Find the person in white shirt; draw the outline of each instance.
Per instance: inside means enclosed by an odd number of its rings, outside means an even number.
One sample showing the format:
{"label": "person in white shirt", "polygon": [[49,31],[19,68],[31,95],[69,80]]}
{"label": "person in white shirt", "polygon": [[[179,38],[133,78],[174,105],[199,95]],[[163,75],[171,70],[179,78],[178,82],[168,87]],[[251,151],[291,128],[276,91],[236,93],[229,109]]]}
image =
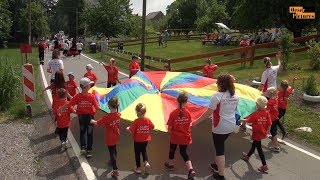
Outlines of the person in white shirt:
{"label": "person in white shirt", "polygon": [[273,87],[277,89],[277,76],[280,69],[281,63],[281,59],[280,61],[281,55],[281,54],[279,51],[276,55],[276,60],[277,58],[278,65],[274,66],[272,66],[271,58],[267,57],[264,58],[265,70],[262,74],[261,80],[261,84],[259,85],[258,89],[263,92],[263,95],[268,98],[267,95],[267,89],[271,87]]}
{"label": "person in white shirt", "polygon": [[59,71],[63,72],[64,68],[63,61],[59,59],[60,57],[60,51],[57,49],[56,48],[53,52],[53,59],[48,62],[47,72],[50,73],[51,73],[51,84],[54,80],[55,78],[55,74],[58,70]]}
{"label": "person in white shirt", "polygon": [[63,55],[67,56],[67,53],[69,49],[68,41],[66,40],[62,43],[63,47]]}
{"label": "person in white shirt", "polygon": [[83,44],[83,42],[82,44],[80,40],[76,45],[77,51],[78,49],[78,51],[80,55],[82,50]]}
{"label": "person in white shirt", "polygon": [[218,92],[214,94],[209,105],[208,109],[201,117],[201,119],[206,118],[211,115],[213,115],[212,124],[212,132],[215,150],[215,154],[214,163],[210,164],[210,167],[216,172],[215,176],[220,179],[224,179],[225,160],[224,151],[224,144],[230,133],[236,130],[236,120],[235,115],[239,100],[239,96],[235,93],[235,89],[233,77],[229,74],[225,74],[219,76],[217,80]]}

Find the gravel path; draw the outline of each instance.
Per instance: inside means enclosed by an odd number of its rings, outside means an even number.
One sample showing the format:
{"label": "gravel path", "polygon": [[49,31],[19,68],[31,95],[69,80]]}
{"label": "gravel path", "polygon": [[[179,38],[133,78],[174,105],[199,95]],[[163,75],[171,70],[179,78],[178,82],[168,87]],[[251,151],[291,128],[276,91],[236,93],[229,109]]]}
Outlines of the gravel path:
{"label": "gravel path", "polygon": [[0,124],[0,141],[1,145],[0,150],[1,148],[0,159],[0,175],[1,179],[14,179],[14,180],[23,178],[24,179],[36,179],[36,156],[33,151],[30,145],[29,137],[34,131],[34,126],[31,124],[25,124],[17,122],[11,122],[9,123]]}

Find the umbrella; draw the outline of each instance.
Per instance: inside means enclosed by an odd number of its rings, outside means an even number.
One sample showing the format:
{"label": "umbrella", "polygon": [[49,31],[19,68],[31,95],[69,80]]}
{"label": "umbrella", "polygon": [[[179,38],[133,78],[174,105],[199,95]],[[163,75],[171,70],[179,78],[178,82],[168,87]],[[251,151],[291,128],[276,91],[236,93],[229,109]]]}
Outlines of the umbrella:
{"label": "umbrella", "polygon": [[[130,79],[120,85],[115,86],[112,90],[107,93],[100,91],[103,89],[95,89],[96,97],[100,105],[100,109],[109,113],[107,103],[114,95],[118,98],[120,103],[119,110],[123,119],[132,121],[136,118],[135,107],[138,103],[142,103],[146,104],[147,110],[146,116],[150,118],[155,125],[156,129],[166,132],[167,130],[166,125],[170,112],[177,108],[176,98],[180,92],[186,92],[189,97],[186,107],[191,113],[192,120],[197,121],[202,114],[207,110],[212,96],[217,90],[216,80],[193,74],[184,72],[165,72],[167,71],[143,72],[140,71]],[[239,84],[235,84],[237,94],[241,97],[238,105],[237,112],[241,117],[245,117],[252,113],[256,108],[255,101],[256,97],[260,96],[261,92],[251,87]]]}
{"label": "umbrella", "polygon": [[224,24],[222,23],[214,23],[216,24],[220,27],[229,31],[231,31],[231,29]]}

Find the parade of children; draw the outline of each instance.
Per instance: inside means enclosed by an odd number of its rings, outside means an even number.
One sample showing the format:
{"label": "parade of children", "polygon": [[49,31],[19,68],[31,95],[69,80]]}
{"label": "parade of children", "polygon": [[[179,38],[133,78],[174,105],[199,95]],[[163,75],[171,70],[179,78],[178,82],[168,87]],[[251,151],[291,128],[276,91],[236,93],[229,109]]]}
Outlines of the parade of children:
{"label": "parade of children", "polygon": [[[238,127],[236,121],[237,107],[241,99],[235,86],[236,80],[232,74],[219,74],[213,84],[218,88],[211,96],[206,109],[199,119],[193,119],[189,103],[193,95],[180,91],[174,96],[176,103],[170,113],[164,114],[167,140],[167,144],[163,146],[163,150],[156,152],[150,150],[154,144],[149,141],[158,142],[157,136],[151,136],[156,128],[153,118],[154,114],[147,114],[148,110],[155,108],[151,106],[147,107],[143,101],[133,103],[131,111],[135,111],[137,118],[125,129],[127,132],[121,132],[122,119],[119,107],[128,102],[116,96],[106,100],[108,111],[99,113],[95,116],[100,107],[97,95],[89,89],[97,85],[98,75],[93,70],[93,64],[86,64],[85,72],[78,85],[74,72],[67,72],[68,81],[65,80],[63,63],[60,62],[58,50],[53,52],[55,61],[50,63],[48,70],[51,74],[51,84],[42,91],[51,90],[53,102],[52,107],[56,128],[56,132],[59,136],[62,151],[68,148],[68,131],[72,123],[70,113],[78,115],[80,154],[88,158],[96,155],[93,149],[102,147],[95,147],[93,141],[104,141],[109,154],[110,175],[115,178],[120,176],[123,163],[121,156],[129,156],[129,154],[121,154],[123,146],[120,140],[128,132],[132,135],[133,150],[131,152],[134,162],[126,162],[134,164],[131,170],[136,174],[148,175],[151,171],[151,164],[161,164],[164,170],[172,171],[181,168],[181,164],[177,163],[175,153],[177,148],[185,166],[185,176],[191,180],[199,174],[197,167],[199,163],[209,163],[196,160],[192,150],[194,146],[191,130],[195,123],[211,119],[210,127],[211,131],[207,133],[213,138],[208,143],[214,148],[208,153],[208,158],[213,157],[208,168],[212,170],[212,178],[225,180],[225,170],[230,154],[226,153],[228,139],[232,136]],[[249,124],[252,128],[251,139],[251,148],[246,152],[239,151],[239,157],[248,163],[257,148],[262,165],[255,169],[263,173],[273,168],[267,165],[262,143],[269,133],[271,134],[271,144],[268,149],[271,152],[281,152],[280,145],[278,139],[277,126],[281,129],[283,140],[289,135],[280,120],[284,118],[290,96],[294,90],[295,76],[290,87],[287,80],[282,80],[277,91],[276,82],[280,64],[274,67],[270,58],[265,58],[265,70],[262,76],[263,83],[259,88],[262,95],[255,100],[257,110],[245,117],[241,117],[241,127],[244,131]],[[116,88],[122,85],[119,79],[119,69],[116,65],[116,59],[110,58],[109,63],[99,62],[99,73],[103,65],[107,73],[103,75],[107,78],[107,88]],[[202,70],[203,77],[214,79],[214,74],[218,67],[208,58]],[[133,54],[129,67],[129,79],[140,70],[139,57]],[[166,157],[162,162],[155,161],[147,155],[162,153]],[[100,127],[104,132],[104,137],[94,137],[93,130]],[[161,71],[171,71],[170,65],[166,63]],[[101,161],[109,162],[103,156]],[[281,55],[277,54],[277,61]]]}

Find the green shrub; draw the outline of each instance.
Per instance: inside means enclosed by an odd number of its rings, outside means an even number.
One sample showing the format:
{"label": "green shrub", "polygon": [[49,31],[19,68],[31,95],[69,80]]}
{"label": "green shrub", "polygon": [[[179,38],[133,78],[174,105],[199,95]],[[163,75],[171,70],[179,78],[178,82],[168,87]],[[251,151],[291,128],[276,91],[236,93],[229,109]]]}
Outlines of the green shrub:
{"label": "green shrub", "polygon": [[319,70],[320,68],[320,43],[310,43],[309,45],[310,49],[307,52],[308,56],[310,60],[309,64],[311,69],[315,70]]}
{"label": "green shrub", "polygon": [[293,38],[291,33],[290,33],[286,30],[282,30],[282,32],[279,41],[279,47],[281,50],[282,55],[281,58],[281,62],[283,69],[283,70],[287,70],[287,68],[289,61],[290,57],[293,53],[293,48],[297,45],[293,43],[292,40]]}
{"label": "green shrub", "polygon": [[306,94],[312,96],[318,96],[319,94],[319,92],[317,88],[317,85],[315,77],[313,75],[309,76],[309,77],[305,83],[305,81],[303,78],[303,89]]}
{"label": "green shrub", "polygon": [[13,102],[15,102],[18,98],[19,91],[21,88],[21,84],[20,75],[17,75],[17,74],[14,68],[14,63],[10,62],[8,59],[0,58],[0,86],[0,111],[4,111],[10,108]]}

